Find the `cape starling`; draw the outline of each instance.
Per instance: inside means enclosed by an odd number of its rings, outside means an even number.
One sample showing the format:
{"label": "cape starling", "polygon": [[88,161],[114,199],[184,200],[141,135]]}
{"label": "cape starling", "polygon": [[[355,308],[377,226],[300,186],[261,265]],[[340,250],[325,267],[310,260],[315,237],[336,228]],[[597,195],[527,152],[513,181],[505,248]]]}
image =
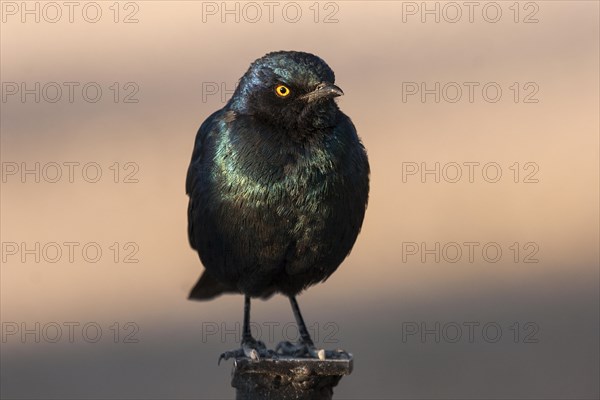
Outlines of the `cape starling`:
{"label": "cape starling", "polygon": [[190,244],[198,253],[206,269],[190,294],[190,299],[207,300],[227,292],[243,293],[245,297],[242,349],[222,353],[221,358],[245,355],[254,359],[271,354],[262,343],[251,336],[249,322],[251,297],[267,298],[277,292],[289,297],[300,334],[299,344],[283,343],[277,347],[283,354],[324,358],[326,353],[316,349],[303,321],[295,296],[307,287],[325,280],[335,271],[352,249],[363,222],[369,192],[369,164],[365,150],[350,119],[339,109],[334,99],[344,93],[334,82],[334,73],[322,59],[309,53],[290,51],[271,52],[253,62],[241,79],[232,97],[225,106],[206,119],[198,131],[187,176],[186,191],[189,196],[188,217],[188,232]]}

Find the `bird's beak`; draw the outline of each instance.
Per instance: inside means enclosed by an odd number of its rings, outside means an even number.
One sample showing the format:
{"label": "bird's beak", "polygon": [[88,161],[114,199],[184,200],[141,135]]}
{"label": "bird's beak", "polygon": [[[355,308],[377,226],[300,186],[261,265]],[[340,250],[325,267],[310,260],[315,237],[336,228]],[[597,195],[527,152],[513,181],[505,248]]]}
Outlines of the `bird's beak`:
{"label": "bird's beak", "polygon": [[310,102],[320,99],[325,98],[332,98],[344,95],[344,93],[341,88],[333,84],[329,83],[322,83],[317,86],[315,90],[305,95],[306,99]]}

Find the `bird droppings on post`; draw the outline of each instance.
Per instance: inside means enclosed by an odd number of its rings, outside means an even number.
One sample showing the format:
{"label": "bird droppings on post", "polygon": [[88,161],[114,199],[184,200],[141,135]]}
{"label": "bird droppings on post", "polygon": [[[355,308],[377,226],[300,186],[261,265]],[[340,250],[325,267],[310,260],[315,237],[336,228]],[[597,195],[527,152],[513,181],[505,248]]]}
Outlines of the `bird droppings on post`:
{"label": "bird droppings on post", "polygon": [[339,382],[344,375],[349,375],[353,368],[353,359],[352,354],[345,353],[338,358],[322,360],[311,358],[298,358],[281,356],[261,359],[257,361],[244,357],[235,358],[232,374],[232,385],[236,390],[236,399],[241,400],[279,399],[283,400],[294,399],[302,400],[307,399],[316,399],[321,400],[332,399],[333,389]]}

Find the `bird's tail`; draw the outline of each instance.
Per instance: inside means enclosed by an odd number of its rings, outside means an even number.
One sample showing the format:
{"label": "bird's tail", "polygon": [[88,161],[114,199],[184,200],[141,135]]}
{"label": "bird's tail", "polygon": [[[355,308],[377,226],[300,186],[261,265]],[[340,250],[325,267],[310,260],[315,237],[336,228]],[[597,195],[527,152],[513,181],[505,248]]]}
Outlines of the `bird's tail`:
{"label": "bird's tail", "polygon": [[197,300],[201,301],[210,300],[225,293],[239,293],[238,291],[227,286],[219,282],[215,279],[205,270],[201,277],[191,291],[189,295],[188,299],[193,300]]}

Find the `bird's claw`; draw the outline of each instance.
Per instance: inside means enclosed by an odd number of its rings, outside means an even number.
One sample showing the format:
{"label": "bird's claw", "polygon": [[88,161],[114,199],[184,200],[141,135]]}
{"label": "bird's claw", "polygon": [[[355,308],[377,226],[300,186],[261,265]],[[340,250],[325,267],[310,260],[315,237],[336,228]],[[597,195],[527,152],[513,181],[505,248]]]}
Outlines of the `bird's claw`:
{"label": "bird's claw", "polygon": [[316,358],[320,360],[324,360],[329,359],[329,360],[350,359],[351,357],[349,353],[341,349],[331,350],[317,349],[313,344],[301,342],[293,344],[288,341],[283,341],[278,344],[276,348],[276,352],[282,355],[296,357],[307,357]]}
{"label": "bird's claw", "polygon": [[298,357],[307,357],[317,358],[324,361],[327,357],[327,352],[323,349],[317,349],[314,345],[310,343],[300,342],[296,344],[293,344],[288,341],[283,341],[278,344],[275,351],[283,355]]}
{"label": "bird's claw", "polygon": [[240,348],[235,350],[223,352],[219,357],[218,362],[218,366],[222,360],[228,360],[231,358],[236,358],[240,357],[244,355],[243,349]]}
{"label": "bird's claw", "polygon": [[237,358],[246,357],[254,361],[258,361],[262,358],[272,357],[276,357],[276,353],[272,350],[267,349],[266,345],[262,341],[258,341],[253,339],[249,339],[242,342],[242,348],[225,352],[220,355],[218,362],[219,366],[222,359],[227,360],[231,358]]}
{"label": "bird's claw", "polygon": [[342,349],[337,349],[335,350],[330,350],[326,351],[326,355],[328,359],[345,359],[347,360],[351,358],[351,356],[349,353]]}

